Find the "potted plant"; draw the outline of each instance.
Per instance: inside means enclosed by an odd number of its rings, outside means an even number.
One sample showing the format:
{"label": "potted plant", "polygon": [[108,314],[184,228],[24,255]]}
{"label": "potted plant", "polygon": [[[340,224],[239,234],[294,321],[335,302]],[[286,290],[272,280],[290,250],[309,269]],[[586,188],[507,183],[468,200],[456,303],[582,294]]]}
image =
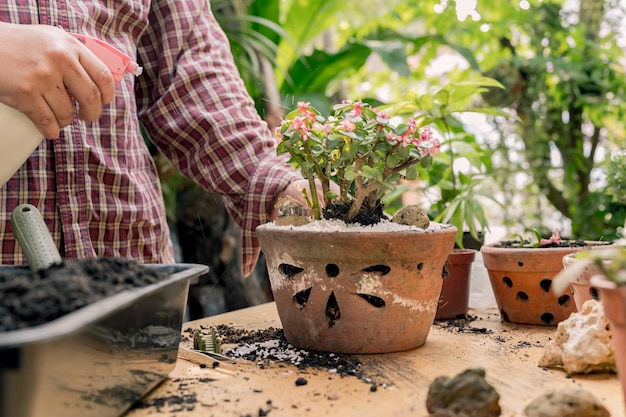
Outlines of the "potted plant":
{"label": "potted plant", "polygon": [[482,186],[491,173],[491,152],[484,146],[480,144],[458,116],[465,113],[478,113],[509,118],[509,114],[495,108],[478,106],[473,101],[477,96],[491,88],[503,88],[500,83],[490,78],[482,77],[476,79],[450,83],[418,96],[414,99],[397,103],[392,107],[396,113],[413,116],[419,124],[431,126],[441,138],[441,152],[434,157],[432,165],[425,169],[418,167],[420,183],[416,184],[431,203],[427,212],[435,221],[454,225],[457,229],[455,248],[446,261],[447,276],[444,281],[436,319],[447,319],[465,317],[468,311],[471,267],[476,255],[484,240],[484,235],[488,228],[488,222],[482,205],[485,200],[499,204]]}
{"label": "potted plant", "polygon": [[610,322],[618,375],[623,389],[624,398],[626,401],[626,245],[626,241],[622,238],[610,247],[589,251],[582,251],[576,254],[576,260],[555,277],[553,289],[558,296],[567,290],[570,284],[576,280],[580,274],[591,266],[600,273],[591,277],[590,284],[598,290],[600,301],[603,307],[605,315]]}
{"label": "potted plant", "polygon": [[[622,150],[612,154],[607,166],[607,183],[605,191],[612,203],[623,205],[626,204],[626,152]],[[591,285],[591,276],[603,274],[595,265],[595,263],[587,263],[583,270],[578,270],[578,274],[570,281],[571,293],[574,299],[577,309],[580,311],[584,303],[590,299],[599,299],[599,294],[598,289]],[[563,262],[565,270],[578,261],[579,257],[578,253],[574,253],[564,256]]]}
{"label": "potted plant", "polygon": [[514,240],[502,241],[486,245],[481,248],[484,264],[488,271],[490,281],[502,319],[512,323],[536,325],[555,325],[569,317],[571,313],[577,311],[575,303],[570,294],[555,295],[551,289],[554,277],[563,269],[563,257],[569,254],[599,246],[608,245],[612,242],[590,241],[562,239],[558,227],[550,237],[543,238],[537,230],[534,237],[526,238],[519,236]]}
{"label": "potted plant", "polygon": [[[441,289],[443,265],[453,246],[457,231],[454,226],[431,222],[413,207],[397,212],[394,220],[401,223],[416,215],[426,229],[394,223],[385,213],[381,197],[400,181],[417,177],[417,164],[429,166],[440,145],[428,129],[419,130],[414,119],[394,127],[387,114],[361,102],[345,101],[334,106],[328,118],[306,103],[299,103],[298,108],[287,115],[277,131],[279,142],[277,152],[290,155],[290,161],[310,183],[311,195],[305,194],[312,216],[311,222],[303,225],[278,226],[275,222],[257,227],[257,235],[266,258],[272,291],[287,341],[300,348],[347,353],[376,353],[412,349],[424,344],[434,318]],[[278,210],[291,216],[298,211],[289,206]],[[316,180],[321,184],[323,205],[316,194]],[[337,191],[332,191],[331,182],[337,183]]]}

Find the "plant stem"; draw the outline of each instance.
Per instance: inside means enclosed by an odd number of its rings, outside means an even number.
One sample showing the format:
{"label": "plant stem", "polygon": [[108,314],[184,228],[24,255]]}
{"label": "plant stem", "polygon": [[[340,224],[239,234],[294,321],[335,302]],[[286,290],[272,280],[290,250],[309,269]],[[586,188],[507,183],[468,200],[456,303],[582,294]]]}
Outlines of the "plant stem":
{"label": "plant stem", "polygon": [[[303,148],[309,160],[314,162],[313,167],[314,170],[321,183],[325,201],[326,201],[326,196],[329,190],[329,179],[326,175],[313,155],[310,147],[307,141],[303,140]],[[308,174],[307,178],[312,198],[311,204],[311,208],[313,212],[314,219],[318,220],[321,219],[321,210],[316,185],[314,180],[314,176]]]}
{"label": "plant stem", "polygon": [[319,205],[319,201],[314,177],[310,177],[307,179],[309,187],[311,194],[311,208],[313,212],[313,217],[317,220],[321,219],[321,210]]}

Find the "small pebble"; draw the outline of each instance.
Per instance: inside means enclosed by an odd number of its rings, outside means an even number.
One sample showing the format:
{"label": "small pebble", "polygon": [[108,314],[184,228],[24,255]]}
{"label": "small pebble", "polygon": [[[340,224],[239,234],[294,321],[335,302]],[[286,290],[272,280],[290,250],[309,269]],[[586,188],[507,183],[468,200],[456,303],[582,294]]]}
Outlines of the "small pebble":
{"label": "small pebble", "polygon": [[300,377],[296,379],[295,384],[297,386],[302,386],[307,384],[308,382],[305,378],[301,377]]}

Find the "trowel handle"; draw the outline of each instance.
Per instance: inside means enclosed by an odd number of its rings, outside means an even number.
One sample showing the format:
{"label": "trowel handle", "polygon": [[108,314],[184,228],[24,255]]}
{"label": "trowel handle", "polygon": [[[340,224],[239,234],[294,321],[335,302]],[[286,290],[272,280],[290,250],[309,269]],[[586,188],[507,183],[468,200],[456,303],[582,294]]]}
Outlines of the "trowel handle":
{"label": "trowel handle", "polygon": [[35,206],[28,204],[22,204],[15,208],[11,216],[11,222],[16,239],[22,248],[31,270],[36,274],[41,270],[46,269],[55,264],[60,264],[62,261],[61,257],[52,237],[39,211]]}

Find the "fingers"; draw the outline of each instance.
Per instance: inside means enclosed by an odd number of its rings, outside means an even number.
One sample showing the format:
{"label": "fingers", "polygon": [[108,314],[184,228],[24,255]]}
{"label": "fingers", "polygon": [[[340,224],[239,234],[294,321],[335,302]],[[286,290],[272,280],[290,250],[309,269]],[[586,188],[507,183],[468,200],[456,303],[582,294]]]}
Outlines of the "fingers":
{"label": "fingers", "polygon": [[75,99],[79,107],[79,119],[90,121],[97,120],[102,111],[102,107],[110,102],[114,96],[114,81],[110,71],[100,60],[88,51],[85,51],[79,60],[80,66],[68,70],[64,75],[63,81],[68,93]]}
{"label": "fingers", "polygon": [[115,82],[108,67],[84,45],[71,35],[54,27],[42,25],[16,25],[0,22],[0,38],[4,40],[0,44],[0,101],[25,113],[35,124],[46,138],[57,138],[61,128],[70,124],[74,118],[75,104],[78,104],[78,117],[83,120],[94,121],[100,116],[104,106],[113,100],[115,93]]}

